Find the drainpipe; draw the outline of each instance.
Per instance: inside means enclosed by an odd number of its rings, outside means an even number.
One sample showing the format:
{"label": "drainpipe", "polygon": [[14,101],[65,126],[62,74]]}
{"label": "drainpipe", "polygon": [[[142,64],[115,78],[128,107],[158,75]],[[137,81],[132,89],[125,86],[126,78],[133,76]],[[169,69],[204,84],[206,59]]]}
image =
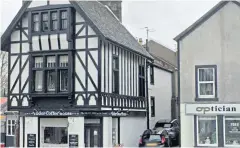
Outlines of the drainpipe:
{"label": "drainpipe", "polygon": [[149,92],[148,87],[148,72],[149,64],[150,63],[146,62],[146,91],[147,89],[146,94],[146,96],[147,100],[146,98],[147,102],[147,106],[146,104],[147,108],[147,129],[149,129],[149,101],[148,90]]}

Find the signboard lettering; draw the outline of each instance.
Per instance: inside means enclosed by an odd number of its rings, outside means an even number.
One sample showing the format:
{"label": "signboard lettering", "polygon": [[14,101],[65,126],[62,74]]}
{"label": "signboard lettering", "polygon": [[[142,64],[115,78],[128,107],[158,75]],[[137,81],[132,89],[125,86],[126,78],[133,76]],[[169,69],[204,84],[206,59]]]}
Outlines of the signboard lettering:
{"label": "signboard lettering", "polygon": [[76,134],[70,134],[69,137],[69,147],[78,147],[78,135]]}
{"label": "signboard lettering", "polygon": [[42,116],[66,116],[79,115],[79,113],[77,112],[69,112],[55,111],[38,111],[36,112],[26,113],[26,115]]}
{"label": "signboard lettering", "polygon": [[210,107],[197,107],[196,110],[198,112],[202,112],[204,115],[206,112],[213,111],[217,112],[220,111],[225,111],[223,112],[227,111],[232,112],[236,111],[236,108],[234,107],[226,107],[224,106],[220,107],[216,106],[212,106]]}
{"label": "signboard lettering", "polygon": [[36,147],[36,134],[27,134],[27,147]]}

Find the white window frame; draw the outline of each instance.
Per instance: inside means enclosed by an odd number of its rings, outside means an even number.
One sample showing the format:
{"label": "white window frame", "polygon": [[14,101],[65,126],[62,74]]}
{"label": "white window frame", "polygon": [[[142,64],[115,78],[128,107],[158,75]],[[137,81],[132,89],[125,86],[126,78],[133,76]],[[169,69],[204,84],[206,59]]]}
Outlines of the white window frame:
{"label": "white window frame", "polygon": [[[215,92],[216,94],[215,89],[215,82],[216,84],[215,77],[215,68],[213,67],[208,67],[204,68],[198,68],[197,71],[198,79],[197,77],[198,92],[197,91],[198,95],[198,98],[215,98]],[[213,69],[213,81],[200,81],[199,76],[200,76],[199,71],[201,69]],[[212,83],[213,85],[213,95],[201,95],[200,92],[200,84],[209,84],[207,83]]]}
{"label": "white window frame", "polygon": [[[16,124],[16,121],[15,120],[8,119],[6,122],[7,122],[7,124],[6,125],[8,126],[6,128],[7,130],[6,130],[6,134],[7,136],[15,136],[15,134],[12,133],[13,130],[13,126],[15,128],[16,125],[15,125]],[[8,124],[8,121],[10,121],[10,128],[12,128],[10,129],[10,133],[8,132],[8,129],[9,129],[9,124]],[[15,124],[13,125],[13,120]],[[15,129],[14,129],[15,130]]]}
{"label": "white window frame", "polygon": [[233,118],[226,116],[225,116],[223,118],[223,130],[224,134],[223,132],[224,140],[224,146],[231,147],[240,147],[240,145],[227,145],[226,143],[225,136],[226,128],[225,130],[225,125],[226,117],[230,120],[232,119],[233,120],[240,120],[240,118]]}
{"label": "white window frame", "polygon": [[[207,146],[214,147],[218,146],[218,125],[217,120],[218,122],[217,117],[218,116],[204,116],[200,115],[202,116],[197,116],[196,121],[197,119],[196,124],[197,131],[196,129],[197,133],[196,132],[197,139],[197,146]],[[199,134],[198,136],[199,130],[198,125],[199,117],[215,117],[216,123],[216,144],[199,144]]]}

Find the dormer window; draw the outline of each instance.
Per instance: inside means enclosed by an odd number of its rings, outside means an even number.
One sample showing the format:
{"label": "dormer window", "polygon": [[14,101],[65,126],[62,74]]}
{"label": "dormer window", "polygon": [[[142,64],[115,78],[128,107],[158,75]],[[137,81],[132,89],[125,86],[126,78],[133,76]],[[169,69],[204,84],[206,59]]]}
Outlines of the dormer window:
{"label": "dormer window", "polygon": [[34,12],[32,14],[32,27],[33,35],[38,35],[42,33],[50,32],[55,33],[59,32],[64,31],[67,29],[68,23],[68,13],[67,9],[57,9],[53,10],[44,11],[38,12],[40,11]]}

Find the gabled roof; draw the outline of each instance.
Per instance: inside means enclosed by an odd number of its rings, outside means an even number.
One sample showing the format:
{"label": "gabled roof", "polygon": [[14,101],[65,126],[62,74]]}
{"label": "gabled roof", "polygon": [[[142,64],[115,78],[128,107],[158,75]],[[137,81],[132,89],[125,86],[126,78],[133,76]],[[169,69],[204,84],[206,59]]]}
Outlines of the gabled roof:
{"label": "gabled roof", "polygon": [[240,2],[238,1],[221,1],[211,9],[195,22],[190,26],[174,38],[175,41],[179,41],[180,40],[186,36],[194,30],[199,26],[213,15],[219,10],[227,4],[227,3],[232,2],[239,6],[240,6]]}
{"label": "gabled roof", "polygon": [[[85,13],[85,16],[92,22],[95,27],[105,38],[109,40],[117,43],[130,50],[132,50],[146,57],[151,58],[153,58],[151,56],[138,42],[131,34],[112,14],[103,4],[95,0],[96,1],[70,1],[70,2],[76,9],[76,11]],[[12,30],[16,25],[18,21],[21,17],[28,6],[31,2],[32,1],[28,1],[22,6],[18,13],[15,17],[10,25],[4,33],[2,37],[1,38],[2,43],[0,44],[2,45],[10,35]]]}

